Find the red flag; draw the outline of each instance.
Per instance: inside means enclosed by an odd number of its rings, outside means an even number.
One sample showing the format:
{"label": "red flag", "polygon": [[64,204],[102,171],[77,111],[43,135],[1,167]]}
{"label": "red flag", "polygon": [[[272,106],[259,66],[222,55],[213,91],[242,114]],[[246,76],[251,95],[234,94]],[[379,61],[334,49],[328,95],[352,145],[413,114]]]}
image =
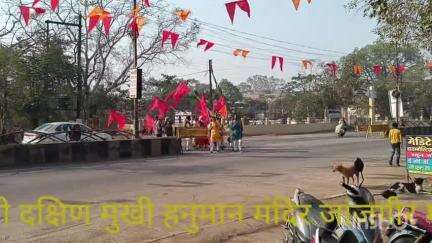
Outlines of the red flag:
{"label": "red flag", "polygon": [[103,18],[103,22],[104,30],[106,35],[109,35],[109,32],[110,30],[112,17],[110,16],[106,16],[108,17]]}
{"label": "red flag", "polygon": [[52,11],[54,11],[58,8],[59,2],[59,0],[51,0],[51,7]]}
{"label": "red flag", "polygon": [[228,117],[228,112],[226,102],[226,98],[223,96],[221,96],[216,102],[216,103],[214,104],[213,111],[218,113],[221,117],[226,118]]}
{"label": "red flag", "polygon": [[278,61],[279,61],[280,70],[283,71],[284,58],[283,57],[273,56],[272,57],[272,62],[271,67],[273,70],[277,60]]}
{"label": "red flag", "polygon": [[380,65],[375,65],[373,68],[373,70],[374,74],[378,76],[379,74],[380,76],[383,70],[383,67]]}
{"label": "red flag", "polygon": [[125,126],[126,122],[126,116],[122,115],[122,114],[115,110],[111,110],[108,116],[107,125],[107,127],[110,127],[112,123],[117,123],[118,127],[118,130],[123,130]]}
{"label": "red flag", "polygon": [[164,43],[169,39],[171,39],[171,44],[173,49],[174,49],[177,42],[179,38],[179,34],[178,34],[174,32],[164,30],[162,34],[162,47],[164,47]]}
{"label": "red flag", "polygon": [[210,115],[209,111],[207,107],[207,103],[206,99],[204,95],[202,95],[200,99],[198,101],[196,105],[196,110],[200,112],[200,116],[199,119],[206,125],[208,125],[210,122]]}
{"label": "red flag", "polygon": [[327,66],[329,71],[331,75],[336,76],[338,68],[338,65],[334,62],[330,63],[327,63],[326,66]]}
{"label": "red flag", "polygon": [[182,99],[191,92],[191,90],[188,86],[186,82],[181,82],[176,88],[175,90],[168,95],[164,100],[174,108],[176,108]]}
{"label": "red flag", "polygon": [[169,111],[170,107],[168,103],[155,96],[152,101],[148,109],[149,113],[151,111],[158,110],[158,116],[159,118],[163,118],[165,117],[167,112]]}
{"label": "red flag", "polygon": [[89,32],[94,29],[94,28],[100,20],[102,21],[104,28],[105,34],[108,35],[110,30],[112,17],[109,12],[99,7],[95,7],[89,14],[89,26],[88,28]]}
{"label": "red flag", "polygon": [[28,25],[30,16],[30,7],[24,6],[20,6],[20,11],[26,25]]}
{"label": "red flag", "polygon": [[396,75],[400,75],[407,71],[409,69],[403,65],[397,65],[396,68]]}
{"label": "red flag", "polygon": [[432,71],[432,60],[430,63],[429,61],[426,65],[427,68],[431,71]]}
{"label": "red flag", "polygon": [[45,13],[45,9],[36,7],[32,8],[34,9],[37,15],[39,15]]}
{"label": "red flag", "polygon": [[150,7],[150,0],[144,0],[144,4],[146,7]]}
{"label": "red flag", "polygon": [[206,51],[213,47],[214,45],[214,43],[203,39],[200,39],[200,40],[197,45],[197,47],[201,46],[202,45],[206,45],[204,51]]}
{"label": "red flag", "polygon": [[155,119],[149,114],[147,114],[145,118],[144,124],[143,124],[145,129],[149,132],[153,132],[154,130],[155,123]]}
{"label": "red flag", "polygon": [[90,32],[95,28],[99,20],[99,16],[92,16],[89,18],[89,22],[88,31]]}
{"label": "red flag", "polygon": [[237,5],[241,10],[242,10],[247,13],[249,18],[250,18],[250,6],[247,0],[240,0],[238,1],[230,2],[225,4],[229,17],[232,23],[234,22],[234,18]]}

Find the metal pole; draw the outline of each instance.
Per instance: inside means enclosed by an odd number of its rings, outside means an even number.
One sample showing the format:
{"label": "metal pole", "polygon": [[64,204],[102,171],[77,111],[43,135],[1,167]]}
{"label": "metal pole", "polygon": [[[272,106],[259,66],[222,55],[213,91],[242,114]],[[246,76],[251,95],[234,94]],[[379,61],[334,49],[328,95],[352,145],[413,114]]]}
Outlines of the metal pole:
{"label": "metal pole", "polygon": [[[138,111],[138,99],[137,97],[133,99],[133,117],[134,135],[135,139],[139,138],[139,130]],[[134,58],[133,62],[133,66],[135,70],[137,69],[138,65],[137,43],[137,37],[138,37],[136,33],[134,33],[132,34],[133,46]],[[135,11],[137,7],[137,1],[135,0],[133,0],[133,11]]]}
{"label": "metal pole", "polygon": [[50,22],[46,21],[46,48],[48,51],[49,47],[49,23]]}
{"label": "metal pole", "polygon": [[79,28],[78,36],[78,40],[77,61],[78,70],[77,77],[78,80],[77,85],[77,104],[76,115],[76,119],[81,119],[82,101],[83,97],[82,92],[82,77],[81,58],[82,38],[82,17],[81,13],[79,13],[78,18],[78,30]]}
{"label": "metal pole", "polygon": [[213,95],[212,80],[213,72],[212,61],[210,58],[209,63],[209,80],[210,96],[210,105],[212,109],[213,106]]}

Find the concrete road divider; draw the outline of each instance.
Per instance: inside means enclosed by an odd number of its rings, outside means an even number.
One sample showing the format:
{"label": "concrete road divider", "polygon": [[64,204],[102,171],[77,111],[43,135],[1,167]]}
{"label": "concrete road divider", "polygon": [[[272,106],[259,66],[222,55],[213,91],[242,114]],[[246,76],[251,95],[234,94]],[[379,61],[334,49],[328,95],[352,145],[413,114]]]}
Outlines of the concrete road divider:
{"label": "concrete road divider", "polygon": [[112,161],[123,159],[127,159],[151,157],[174,155],[178,154],[180,144],[177,138],[149,138],[151,139],[133,140],[103,141],[91,142],[52,144],[13,145],[8,145],[0,146],[0,167],[20,166],[53,163],[62,163]]}

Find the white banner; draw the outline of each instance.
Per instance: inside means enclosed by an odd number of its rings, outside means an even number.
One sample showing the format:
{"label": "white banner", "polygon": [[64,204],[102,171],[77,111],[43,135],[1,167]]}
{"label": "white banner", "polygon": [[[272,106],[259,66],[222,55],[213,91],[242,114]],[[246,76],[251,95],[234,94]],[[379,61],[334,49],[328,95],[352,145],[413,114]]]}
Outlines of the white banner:
{"label": "white banner", "polygon": [[[392,118],[396,119],[396,112],[397,114],[396,107],[397,99],[394,97],[393,97],[392,93],[397,90],[390,90],[388,93],[389,98],[390,110]],[[403,117],[404,116],[403,105],[402,98],[402,94],[401,94],[399,99],[399,117]]]}

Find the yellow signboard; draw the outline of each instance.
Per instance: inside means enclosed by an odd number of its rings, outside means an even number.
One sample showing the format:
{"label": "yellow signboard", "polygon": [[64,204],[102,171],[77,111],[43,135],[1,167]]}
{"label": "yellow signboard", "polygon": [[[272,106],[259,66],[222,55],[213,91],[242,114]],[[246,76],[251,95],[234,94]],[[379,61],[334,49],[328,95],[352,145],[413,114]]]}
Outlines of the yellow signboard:
{"label": "yellow signboard", "polygon": [[206,128],[191,128],[177,127],[176,130],[176,136],[179,138],[187,138],[202,137],[206,137],[208,136],[208,132]]}

